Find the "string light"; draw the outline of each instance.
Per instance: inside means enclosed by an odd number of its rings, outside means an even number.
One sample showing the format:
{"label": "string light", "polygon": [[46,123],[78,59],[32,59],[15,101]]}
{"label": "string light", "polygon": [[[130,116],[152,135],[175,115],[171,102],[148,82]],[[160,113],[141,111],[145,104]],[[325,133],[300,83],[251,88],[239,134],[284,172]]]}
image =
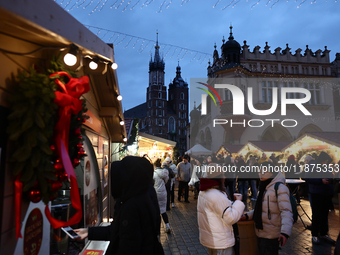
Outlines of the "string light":
{"label": "string light", "polygon": [[[156,41],[128,34],[97,27],[88,25],[86,25],[91,31],[103,40],[104,36],[110,35],[109,42],[113,41],[114,45],[118,46],[128,39],[128,42],[122,47],[127,48],[132,42],[132,48],[137,50],[139,54],[143,53],[146,50],[150,49],[150,52],[153,48],[153,46],[156,42]],[[182,47],[170,44],[163,43],[159,43],[163,50],[163,52],[167,52],[162,56],[166,57],[170,54],[170,58],[177,56],[177,58],[182,60],[186,56],[191,56],[195,54],[193,58],[189,61],[197,60],[199,62],[203,59],[207,59],[211,54],[190,49],[186,47]],[[190,53],[190,55],[187,54]]]}
{"label": "string light", "polygon": [[[75,7],[85,9],[92,5],[94,2],[95,6],[89,14],[92,14],[97,11],[102,11],[102,10],[108,2],[110,0],[69,0],[64,4],[65,0],[53,0],[56,2],[66,10],[69,11],[73,10]],[[114,9],[118,10],[122,5],[122,12],[125,12],[127,10],[133,10],[138,5],[139,5],[141,0],[129,0],[126,4],[126,0],[116,0],[110,7],[110,9]],[[223,2],[229,2],[229,4],[221,8],[222,11],[228,8],[234,8],[242,0],[217,0],[211,8],[215,8]],[[173,1],[174,0],[169,0],[169,3],[165,0],[160,3],[159,9],[155,12],[159,13],[163,11],[164,7],[167,9],[169,8]],[[146,7],[156,1],[152,0],[146,0],[141,4],[140,9]],[[294,2],[298,3],[297,8],[299,8],[308,0],[303,0],[297,1]],[[259,4],[261,0],[259,0],[251,6],[251,10]],[[180,6],[182,6],[191,0],[182,0]],[[267,0],[265,6],[269,6],[274,0]],[[277,0],[271,5],[270,9],[271,9],[281,0]],[[314,4],[318,1],[314,0],[311,0],[310,4]],[[67,9],[68,6],[71,6],[71,8]],[[246,4],[249,0],[245,0]],[[337,0],[333,1],[337,4]]]}

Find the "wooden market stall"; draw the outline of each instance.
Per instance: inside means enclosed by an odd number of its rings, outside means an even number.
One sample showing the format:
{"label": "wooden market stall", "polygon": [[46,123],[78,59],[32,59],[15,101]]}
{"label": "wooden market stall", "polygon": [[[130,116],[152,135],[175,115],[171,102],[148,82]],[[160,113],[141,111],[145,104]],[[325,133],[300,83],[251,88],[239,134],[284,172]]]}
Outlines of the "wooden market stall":
{"label": "wooden market stall", "polygon": [[173,155],[173,150],[176,145],[176,142],[144,133],[140,132],[139,131],[139,136],[138,141],[139,139],[138,150],[138,155],[141,156],[147,154],[152,161],[153,161],[158,158],[164,158],[168,156],[172,158],[174,154]]}
{"label": "wooden market stall", "polygon": [[[26,77],[43,77],[48,80],[48,70],[64,71],[55,56],[63,57],[68,53],[75,56],[75,63],[70,65],[68,73],[74,72],[73,80],[85,87],[83,94],[72,99],[78,105],[77,112],[85,111],[87,116],[84,120],[82,115],[75,120],[82,127],[69,133],[70,139],[75,138],[82,142],[76,145],[79,157],[70,158],[73,165],[80,193],[82,212],[78,226],[99,225],[103,221],[108,221],[110,216],[109,172],[108,167],[113,160],[118,160],[111,153],[118,144],[126,142],[126,134],[125,127],[119,123],[124,120],[121,103],[118,99],[119,89],[116,70],[111,68],[115,62],[113,47],[102,41],[55,2],[42,0],[0,1],[0,59],[2,66],[0,73],[0,116],[2,120],[0,131],[0,236],[0,254],[28,254],[27,251],[33,244],[36,250],[34,254],[50,254],[50,243],[68,239],[59,231],[50,231],[50,224],[46,217],[44,210],[46,203],[53,216],[53,203],[57,200],[63,201],[63,205],[71,205],[70,184],[60,179],[59,174],[56,179],[42,168],[40,175],[23,173],[16,180],[13,174],[21,171],[10,160],[14,150],[21,144],[29,146],[36,142],[37,135],[25,136],[22,141],[13,142],[14,134],[8,135],[7,128],[10,122],[7,118],[19,101],[8,101],[12,95],[20,94],[24,85],[18,89],[18,75],[26,71]],[[32,107],[21,107],[29,113],[22,116],[22,130],[36,124],[42,129],[48,126],[44,119],[49,109],[39,108],[40,116],[34,107],[38,100],[32,99]],[[48,105],[53,105],[53,98],[48,87],[44,88],[38,86],[35,91],[27,92],[25,96],[33,98],[38,95]],[[56,149],[52,146],[55,141],[39,136],[40,147],[50,154]],[[51,191],[51,183],[56,184],[53,191],[58,197],[40,197],[38,192]],[[34,164],[41,161],[34,149],[21,152],[22,156],[32,153],[32,157],[36,160]],[[19,193],[14,186],[21,182],[25,185],[21,198],[14,200]],[[65,221],[74,214],[71,207],[61,218]],[[93,71],[88,65],[92,60],[97,62],[97,68]],[[54,159],[54,168],[63,171],[60,167],[58,159]],[[24,177],[29,179],[37,190],[33,190],[28,182],[23,182]],[[67,252],[67,248],[57,246],[57,252]],[[30,200],[26,198],[25,183],[29,189]],[[71,79],[65,79],[65,84],[69,85]],[[86,102],[86,106],[80,104],[84,98]],[[53,127],[45,132],[53,133]],[[32,82],[28,88],[39,83]],[[21,233],[23,238],[15,239]],[[44,177],[46,182],[38,182]],[[71,124],[59,126],[71,127]],[[25,81],[23,74],[20,80]],[[24,104],[30,100],[22,100]],[[20,204],[21,210],[15,206]],[[38,181],[36,185],[34,177]],[[38,190],[43,186],[44,190]]]}

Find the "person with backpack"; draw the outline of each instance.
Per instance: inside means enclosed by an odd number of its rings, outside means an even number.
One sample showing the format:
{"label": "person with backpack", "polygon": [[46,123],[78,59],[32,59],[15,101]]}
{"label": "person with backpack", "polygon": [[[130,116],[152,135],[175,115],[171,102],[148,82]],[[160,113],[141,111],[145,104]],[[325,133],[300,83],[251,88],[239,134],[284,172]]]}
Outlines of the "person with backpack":
{"label": "person with backpack", "polygon": [[170,167],[169,165],[170,161],[166,159],[171,158],[169,158],[168,156],[162,164],[162,168],[167,169],[169,174],[169,178],[165,185],[167,193],[167,199],[166,210],[169,211],[170,211],[170,202],[171,192],[172,180],[175,176],[174,172],[173,171]]}
{"label": "person with backpack", "polygon": [[270,171],[268,167],[273,166],[271,162],[263,162],[260,166],[261,170],[259,174],[260,179],[259,192],[257,200],[255,205],[255,209],[246,213],[242,216],[241,220],[253,219],[255,223],[255,232],[258,238],[258,244],[259,254],[264,255],[274,255],[278,254],[279,246],[284,246],[292,232],[293,222],[293,216],[292,207],[290,199],[290,192],[287,186],[285,184],[285,178],[281,172]]}
{"label": "person with backpack", "polygon": [[170,190],[170,197],[171,207],[173,208],[175,207],[174,200],[174,192],[176,177],[178,172],[177,169],[176,165],[173,163],[170,157],[168,157],[165,159],[165,163],[166,161],[169,168],[169,177],[171,181]]}

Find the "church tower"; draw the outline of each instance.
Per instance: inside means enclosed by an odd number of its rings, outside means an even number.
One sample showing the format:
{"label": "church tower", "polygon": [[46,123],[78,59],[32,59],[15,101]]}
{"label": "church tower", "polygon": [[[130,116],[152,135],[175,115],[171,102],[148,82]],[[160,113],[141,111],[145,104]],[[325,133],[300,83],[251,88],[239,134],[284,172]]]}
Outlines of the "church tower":
{"label": "church tower", "polygon": [[157,37],[154,57],[151,56],[151,59],[149,63],[149,83],[146,96],[147,116],[146,114],[147,120],[146,125],[149,126],[145,129],[149,134],[154,135],[161,137],[167,138],[167,125],[165,116],[167,116],[167,95],[166,86],[164,85],[165,65],[163,58],[160,57],[158,41],[158,32]]}
{"label": "church tower", "polygon": [[169,117],[169,134],[168,139],[177,141],[177,146],[179,149],[180,154],[184,154],[186,147],[186,127],[189,123],[188,108],[188,96],[189,98],[188,91],[189,91],[187,82],[185,82],[181,76],[181,68],[178,62],[178,66],[176,68],[176,76],[173,80],[169,85],[168,93],[169,95],[168,101],[169,105],[169,109],[172,109],[174,113],[174,117]]}

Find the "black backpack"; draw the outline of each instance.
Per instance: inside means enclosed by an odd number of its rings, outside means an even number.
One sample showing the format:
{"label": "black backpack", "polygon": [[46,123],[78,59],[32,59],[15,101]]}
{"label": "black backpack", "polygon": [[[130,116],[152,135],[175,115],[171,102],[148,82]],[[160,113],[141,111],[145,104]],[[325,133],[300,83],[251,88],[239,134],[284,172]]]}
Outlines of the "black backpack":
{"label": "black backpack", "polygon": [[175,177],[175,173],[173,171],[170,167],[166,168],[168,169],[169,175],[169,179],[171,179]]}
{"label": "black backpack", "polygon": [[[289,195],[292,209],[293,215],[293,223],[295,223],[297,221],[298,217],[297,203],[295,198],[291,191],[289,189],[290,194]],[[276,182],[274,187],[275,191],[276,197],[278,197],[277,190],[278,192],[278,188],[280,184],[284,184],[280,182]]]}

